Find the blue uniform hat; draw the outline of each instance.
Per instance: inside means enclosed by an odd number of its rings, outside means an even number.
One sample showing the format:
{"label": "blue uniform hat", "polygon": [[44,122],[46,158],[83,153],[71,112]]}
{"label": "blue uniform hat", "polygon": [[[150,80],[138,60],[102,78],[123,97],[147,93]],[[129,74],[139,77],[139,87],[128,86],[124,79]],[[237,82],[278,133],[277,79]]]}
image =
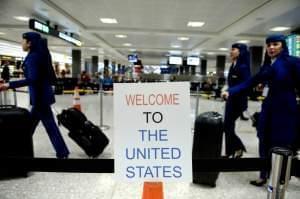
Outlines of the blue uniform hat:
{"label": "blue uniform hat", "polygon": [[271,42],[276,42],[280,41],[281,42],[285,42],[286,38],[284,35],[278,34],[272,34],[274,35],[269,35],[266,39],[266,44],[270,43]]}
{"label": "blue uniform hat", "polygon": [[241,63],[248,65],[249,67],[250,63],[250,57],[247,45],[240,43],[234,43],[233,45],[232,43],[232,48],[236,48],[239,49],[240,53],[237,61],[238,64],[243,64]]}
{"label": "blue uniform hat", "polygon": [[234,43],[233,45],[232,43],[232,48],[237,48],[241,51],[243,51],[247,50],[247,45],[240,43]]}

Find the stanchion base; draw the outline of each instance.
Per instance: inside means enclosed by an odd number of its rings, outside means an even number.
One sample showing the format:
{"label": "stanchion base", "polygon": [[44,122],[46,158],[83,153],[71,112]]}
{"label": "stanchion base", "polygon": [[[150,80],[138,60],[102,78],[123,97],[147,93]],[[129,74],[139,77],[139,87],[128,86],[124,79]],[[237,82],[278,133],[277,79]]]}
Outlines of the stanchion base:
{"label": "stanchion base", "polygon": [[106,130],[110,129],[110,126],[108,125],[102,125],[98,127],[102,130]]}

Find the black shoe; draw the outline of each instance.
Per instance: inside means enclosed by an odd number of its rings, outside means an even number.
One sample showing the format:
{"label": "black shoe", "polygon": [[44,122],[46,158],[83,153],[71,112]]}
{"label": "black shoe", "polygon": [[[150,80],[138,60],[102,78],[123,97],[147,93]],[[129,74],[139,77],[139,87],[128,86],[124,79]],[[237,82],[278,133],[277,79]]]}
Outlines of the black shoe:
{"label": "black shoe", "polygon": [[251,181],[250,180],[250,184],[255,186],[260,187],[264,185],[265,183],[266,185],[267,180],[265,179],[260,179]]}

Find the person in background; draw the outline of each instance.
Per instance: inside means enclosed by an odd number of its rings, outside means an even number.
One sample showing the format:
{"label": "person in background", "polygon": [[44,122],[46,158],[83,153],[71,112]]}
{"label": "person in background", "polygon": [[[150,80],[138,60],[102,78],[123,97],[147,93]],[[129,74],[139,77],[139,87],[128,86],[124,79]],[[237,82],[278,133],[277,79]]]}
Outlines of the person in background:
{"label": "person in background", "polygon": [[[265,97],[265,99],[262,104],[257,126],[257,134],[259,141],[259,155],[263,158],[267,158],[271,148],[276,147],[281,147],[288,148],[295,151],[297,142],[297,138],[299,138],[299,133],[297,127],[297,122],[299,115],[299,110],[297,110],[296,92],[295,88],[299,89],[300,83],[300,59],[289,55],[289,53],[284,35],[271,35],[266,38],[266,51],[263,65],[258,73],[245,82],[234,87],[228,89],[228,91],[223,93],[223,97],[228,98],[247,92],[256,85],[263,83],[265,87],[263,92]],[[250,181],[250,184],[257,186],[263,186],[267,181],[269,170],[262,170],[260,173],[260,177],[256,180]]]}
{"label": "person in background", "polygon": [[[243,154],[246,149],[240,138],[238,136],[235,131],[235,122],[242,114],[247,108],[247,94],[241,93],[230,97],[226,100],[224,122],[224,127],[226,146],[226,153],[225,151],[227,157],[240,158]],[[240,43],[236,43],[232,45],[230,55],[232,62],[232,64],[229,70],[227,81],[229,89],[249,79],[251,75],[250,72],[250,59],[249,52],[246,45]]]}
{"label": "person in background", "polygon": [[10,71],[8,65],[10,63],[6,62],[5,63],[2,70],[1,77],[4,81],[5,82],[9,82],[10,76]]}
{"label": "person in background", "polygon": [[104,73],[102,81],[102,88],[104,91],[113,90],[113,80],[109,74],[109,71],[108,70],[104,70]]}
{"label": "person in background", "polygon": [[24,51],[28,52],[23,64],[24,68],[24,73],[25,79],[16,81],[11,81],[4,84],[0,84],[0,91],[5,90],[9,88],[16,88],[25,86],[29,87],[30,104],[32,105],[31,114],[33,122],[33,133],[37,126],[41,120],[55,149],[57,158],[67,158],[69,154],[69,151],[65,143],[56,123],[51,109],[51,105],[55,103],[54,93],[51,86],[55,81],[56,77],[52,65],[51,60],[51,56],[47,47],[47,44],[45,40],[41,38],[40,34],[33,32],[28,32],[23,34],[22,47]]}

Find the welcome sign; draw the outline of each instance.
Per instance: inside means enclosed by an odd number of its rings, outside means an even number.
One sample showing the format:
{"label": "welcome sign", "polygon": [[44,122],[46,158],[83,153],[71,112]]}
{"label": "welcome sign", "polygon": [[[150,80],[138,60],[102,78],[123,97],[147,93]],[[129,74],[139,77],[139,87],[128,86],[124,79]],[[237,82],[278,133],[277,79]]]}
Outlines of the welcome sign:
{"label": "welcome sign", "polygon": [[114,84],[114,145],[115,173],[117,180],[134,181],[161,181],[170,182],[181,181],[192,182],[192,136],[191,132],[189,82],[176,82],[174,83],[142,83],[134,84],[130,83]]}

